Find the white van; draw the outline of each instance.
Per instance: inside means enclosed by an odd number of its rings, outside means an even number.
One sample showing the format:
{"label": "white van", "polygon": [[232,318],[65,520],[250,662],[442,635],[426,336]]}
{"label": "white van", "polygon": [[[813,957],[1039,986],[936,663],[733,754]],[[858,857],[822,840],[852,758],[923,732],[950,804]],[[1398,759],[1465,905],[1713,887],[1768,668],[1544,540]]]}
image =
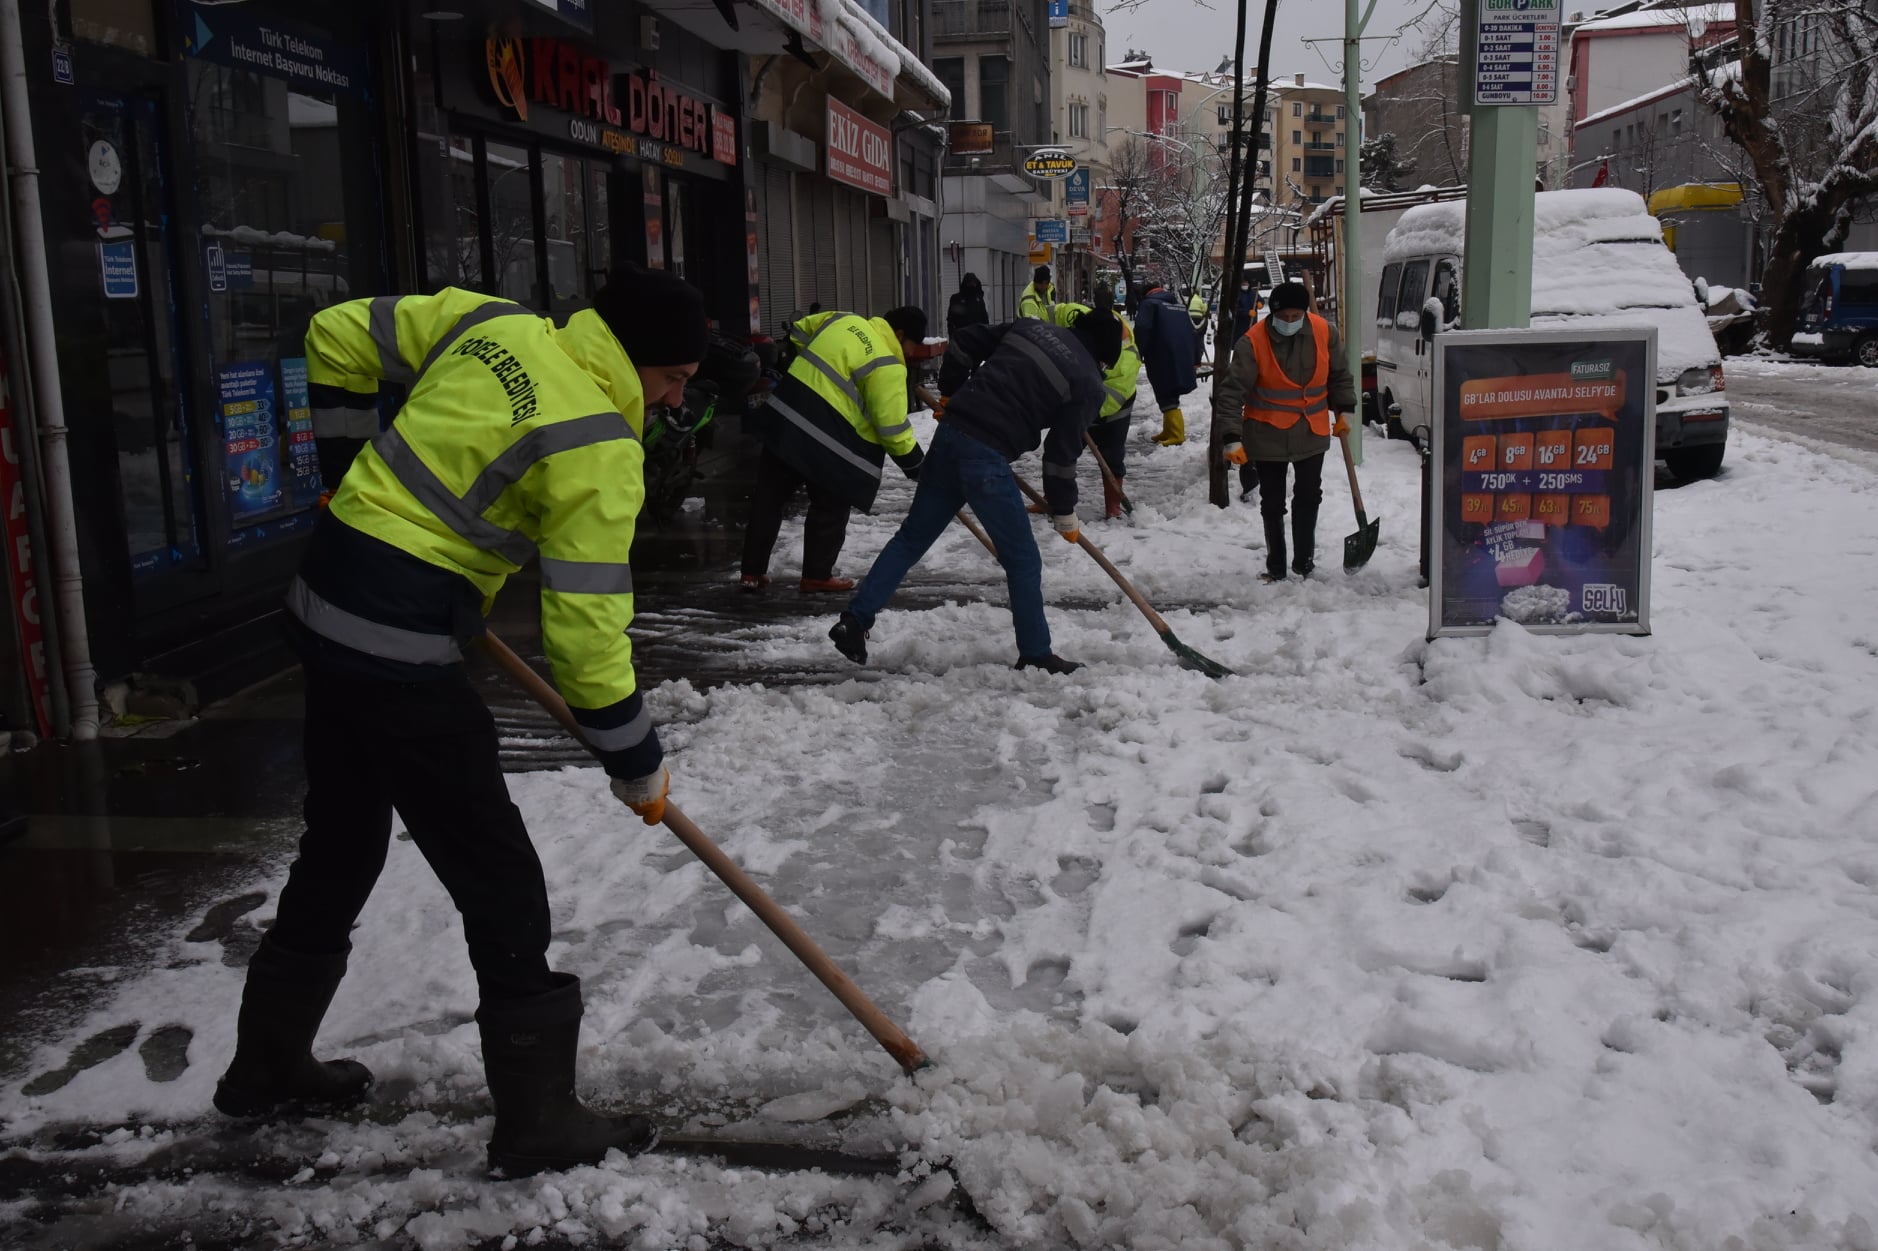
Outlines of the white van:
{"label": "white van", "polygon": [[[1535,198],[1532,327],[1592,331],[1600,325],[1654,325],[1658,332],[1657,391],[1657,452],[1678,479],[1713,476],[1722,464],[1730,419],[1721,356],[1690,282],[1664,244],[1659,224],[1636,193],[1618,189],[1541,192]],[[1377,389],[1381,410],[1411,434],[1432,430],[1433,337],[1459,325],[1465,200],[1410,208],[1387,236],[1376,311]]]}

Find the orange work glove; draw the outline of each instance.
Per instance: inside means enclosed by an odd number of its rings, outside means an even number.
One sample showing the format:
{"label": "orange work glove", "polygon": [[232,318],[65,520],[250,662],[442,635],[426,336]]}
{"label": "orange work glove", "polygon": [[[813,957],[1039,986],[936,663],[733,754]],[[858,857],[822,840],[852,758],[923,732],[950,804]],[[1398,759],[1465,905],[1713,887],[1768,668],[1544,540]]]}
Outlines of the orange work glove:
{"label": "orange work glove", "polygon": [[1065,541],[1073,544],[1078,542],[1080,538],[1080,524],[1078,516],[1073,510],[1067,514],[1053,515],[1051,519],[1053,527]]}
{"label": "orange work glove", "polygon": [[669,769],[661,768],[654,773],[635,779],[612,778],[610,784],[612,792],[649,826],[663,823],[670,782]]}
{"label": "orange work glove", "polygon": [[1223,460],[1230,464],[1238,466],[1246,464],[1248,458],[1241,442],[1232,440],[1224,445],[1222,454]]}
{"label": "orange work glove", "polygon": [[1347,414],[1338,414],[1332,429],[1333,436],[1340,438],[1348,435],[1350,428]]}

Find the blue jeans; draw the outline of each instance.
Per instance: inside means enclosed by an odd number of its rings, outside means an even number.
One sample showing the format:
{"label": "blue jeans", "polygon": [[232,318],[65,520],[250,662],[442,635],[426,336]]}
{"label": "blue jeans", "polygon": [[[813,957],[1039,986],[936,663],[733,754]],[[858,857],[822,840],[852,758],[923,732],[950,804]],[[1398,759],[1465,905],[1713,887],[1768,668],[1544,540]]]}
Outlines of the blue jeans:
{"label": "blue jeans", "polygon": [[885,546],[852,597],[847,610],[868,630],[904,578],[967,503],[992,540],[1004,567],[1019,657],[1040,657],[1051,653],[1051,639],[1044,612],[1041,584],[1041,561],[1024,503],[1008,462],[995,450],[941,422],[920,469],[913,502],[897,533]]}

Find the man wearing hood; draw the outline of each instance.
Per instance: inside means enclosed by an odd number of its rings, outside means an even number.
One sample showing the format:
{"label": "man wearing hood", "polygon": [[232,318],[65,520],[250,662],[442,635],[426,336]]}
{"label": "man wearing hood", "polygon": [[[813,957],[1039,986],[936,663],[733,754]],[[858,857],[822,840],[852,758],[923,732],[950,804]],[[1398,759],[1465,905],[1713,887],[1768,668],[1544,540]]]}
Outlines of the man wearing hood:
{"label": "man wearing hood", "polygon": [[962,278],[957,292],[949,301],[946,318],[947,338],[955,336],[962,327],[989,324],[990,319],[983,295],[982,284],[976,275],[968,272]]}
{"label": "man wearing hood", "polygon": [[1158,285],[1147,291],[1140,302],[1134,334],[1164,425],[1153,441],[1168,448],[1185,442],[1184,418],[1180,408],[1181,397],[1197,388],[1193,328],[1187,310],[1174,292]]}
{"label": "man wearing hood", "polygon": [[1356,409],[1356,391],[1337,330],[1309,308],[1312,299],[1305,285],[1292,280],[1271,291],[1269,316],[1253,325],[1237,343],[1227,372],[1215,388],[1214,405],[1222,420],[1242,419],[1243,437],[1228,436],[1222,452],[1228,463],[1243,466],[1249,459],[1256,469],[1267,552],[1264,582],[1283,581],[1287,572],[1284,492],[1287,466],[1295,466],[1296,478],[1291,512],[1293,549],[1290,570],[1306,577],[1314,568],[1315,527],[1322,496],[1322,468],[1331,437],[1348,433],[1348,414]]}
{"label": "man wearing hood", "polygon": [[276,919],[251,960],[236,1025],[236,1052],[213,1097],[226,1115],[268,1117],[358,1103],[373,1079],[356,1060],[316,1061],[310,1047],[346,968],[352,928],[385,863],[395,811],[458,908],[481,999],[476,1015],[495,1119],[488,1157],[491,1169],[511,1175],[597,1163],[613,1148],[631,1154],[654,1144],[657,1130],[644,1116],[604,1116],[585,1109],[573,1093],[582,1002],[578,978],[549,968],[551,918],[543,870],[503,779],[495,722],[463,670],[462,659],[506,578],[539,557],[542,646],[558,686],[622,802],[649,824],[662,822],[669,782],[658,737],[637,687],[627,629],[635,608],[629,556],[643,493],[643,431],[647,405],[677,405],[706,348],[703,296],[672,275],[624,270],[562,328],[515,303],[464,290],[345,301],[313,317],[304,345],[314,407],[369,408],[383,380],[404,385],[409,395],[394,422],[357,455],[319,521],[286,601],[291,638],[305,666],[305,832],[277,904]]}

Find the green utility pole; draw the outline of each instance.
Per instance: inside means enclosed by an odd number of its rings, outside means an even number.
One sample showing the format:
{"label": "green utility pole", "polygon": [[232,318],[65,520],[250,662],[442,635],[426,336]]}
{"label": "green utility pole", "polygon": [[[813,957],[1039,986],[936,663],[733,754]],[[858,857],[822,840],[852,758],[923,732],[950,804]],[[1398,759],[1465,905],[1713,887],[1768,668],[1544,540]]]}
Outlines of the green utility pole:
{"label": "green utility pole", "polygon": [[1462,0],[1461,91],[1471,122],[1463,284],[1463,325],[1469,329],[1527,327],[1531,312],[1538,105],[1554,102],[1558,87],[1559,37],[1562,0]]}
{"label": "green utility pole", "polygon": [[1348,442],[1353,462],[1362,464],[1362,419],[1361,404],[1362,356],[1361,298],[1363,287],[1360,234],[1362,173],[1360,156],[1362,131],[1360,101],[1361,37],[1374,11],[1376,0],[1371,0],[1359,19],[1358,0],[1346,0],[1343,58],[1343,83],[1346,100],[1346,172],[1343,231],[1343,289],[1340,296],[1345,350],[1348,367],[1359,392],[1357,420],[1351,424]]}

